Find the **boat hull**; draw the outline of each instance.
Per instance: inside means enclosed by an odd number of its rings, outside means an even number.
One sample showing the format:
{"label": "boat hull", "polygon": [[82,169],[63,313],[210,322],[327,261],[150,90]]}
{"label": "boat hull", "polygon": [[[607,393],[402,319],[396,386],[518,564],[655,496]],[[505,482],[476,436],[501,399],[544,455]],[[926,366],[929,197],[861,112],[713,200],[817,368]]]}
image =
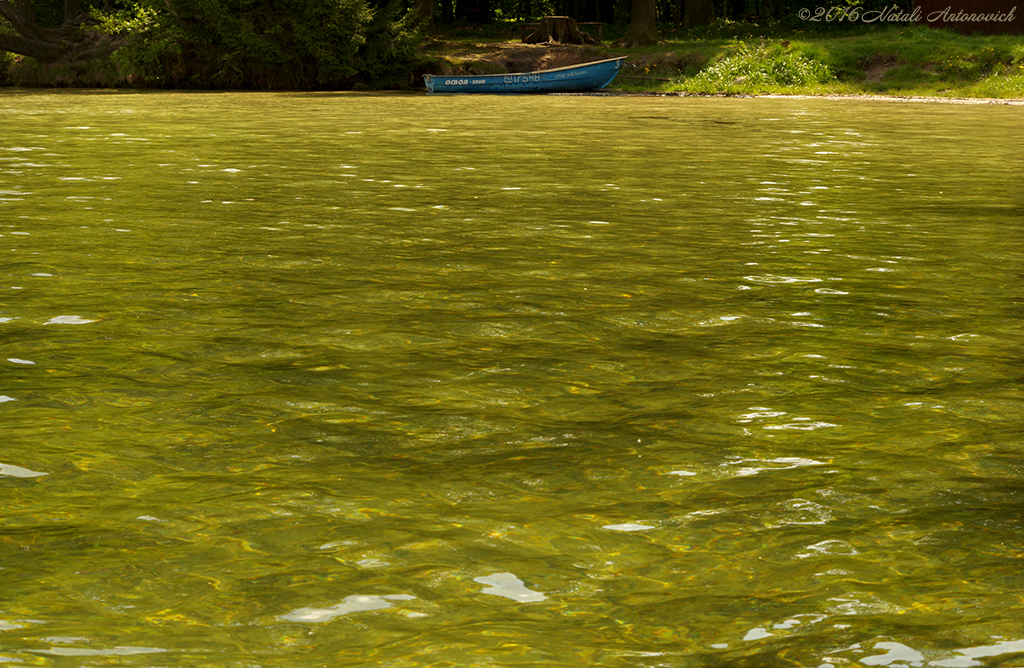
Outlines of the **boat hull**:
{"label": "boat hull", "polygon": [[429,93],[462,93],[505,94],[528,93],[583,92],[604,89],[615,77],[625,59],[621,57],[560,68],[532,72],[489,75],[443,76],[424,74],[424,82]]}

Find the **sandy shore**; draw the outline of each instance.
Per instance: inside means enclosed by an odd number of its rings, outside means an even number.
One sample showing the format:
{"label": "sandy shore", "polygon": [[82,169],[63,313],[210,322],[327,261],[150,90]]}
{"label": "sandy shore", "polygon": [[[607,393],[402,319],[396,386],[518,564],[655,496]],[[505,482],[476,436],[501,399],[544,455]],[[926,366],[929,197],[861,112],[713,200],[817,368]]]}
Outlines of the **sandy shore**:
{"label": "sandy shore", "polygon": [[860,95],[826,95],[818,96],[796,95],[759,95],[758,97],[772,98],[813,99],[862,100],[893,102],[915,102],[957,104],[974,104],[1003,105],[1024,106],[1024,99],[1016,98],[1005,99],[993,98],[936,97],[924,96],[920,97],[908,96]]}
{"label": "sandy shore", "polygon": [[618,97],[658,97],[739,98],[792,99],[852,100],[903,103],[934,103],[976,105],[997,105],[1024,106],[1024,99],[1018,98],[1001,99],[997,98],[977,98],[918,96],[854,95],[801,95],[767,94],[762,95],[746,94],[703,94],[687,92],[627,91],[604,90],[590,93],[550,93],[550,95],[581,96],[579,95]]}

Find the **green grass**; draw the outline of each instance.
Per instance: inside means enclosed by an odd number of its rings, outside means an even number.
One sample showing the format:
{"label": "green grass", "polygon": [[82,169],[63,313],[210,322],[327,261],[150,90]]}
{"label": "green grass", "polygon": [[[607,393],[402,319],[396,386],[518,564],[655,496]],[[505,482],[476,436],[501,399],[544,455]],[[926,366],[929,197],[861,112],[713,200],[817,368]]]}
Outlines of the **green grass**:
{"label": "green grass", "polygon": [[[688,31],[662,31],[664,41],[647,47],[621,48],[613,43],[625,34],[624,26],[605,26],[602,48],[607,55],[627,55],[627,65],[611,86],[612,90],[754,95],[761,94],[868,94],[926,96],[1024,98],[1024,37],[1007,35],[967,36],[923,26],[907,25],[889,26],[854,24],[813,25],[808,23],[772,24],[739,23],[720,20],[711,25]],[[441,50],[493,50],[496,43],[518,42],[520,34],[516,21],[486,25],[441,28]]]}
{"label": "green grass", "polygon": [[824,35],[793,30],[762,36],[692,38],[684,33],[672,36],[656,48],[669,49],[680,54],[699,55],[707,59],[698,72],[652,70],[649,76],[672,79],[655,87],[661,90],[700,93],[757,94],[880,94],[922,96],[1024,98],[1024,38],[1013,36],[966,36],[922,26],[907,26],[899,28],[867,29],[840,34]]}
{"label": "green grass", "polygon": [[780,44],[763,44],[759,46],[743,45],[733,53],[717,58],[694,76],[687,80],[687,88],[693,92],[710,93],[723,92],[730,93],[741,92],[752,87],[767,92],[777,92],[793,89],[807,90],[829,83],[835,79],[829,67],[822,62]]}
{"label": "green grass", "polygon": [[[627,65],[611,88],[626,91],[687,92],[701,94],[822,94],[1024,98],[1024,38],[1017,36],[966,36],[925,26],[909,25],[886,26],[845,23],[826,26],[824,31],[814,30],[809,23],[765,24],[720,21],[691,31],[662,31],[664,42],[643,48],[619,48],[613,43],[623,35],[624,26],[605,26],[603,46],[608,55],[627,55]],[[518,41],[520,32],[515,21],[446,32],[443,39],[468,49],[473,42]]]}

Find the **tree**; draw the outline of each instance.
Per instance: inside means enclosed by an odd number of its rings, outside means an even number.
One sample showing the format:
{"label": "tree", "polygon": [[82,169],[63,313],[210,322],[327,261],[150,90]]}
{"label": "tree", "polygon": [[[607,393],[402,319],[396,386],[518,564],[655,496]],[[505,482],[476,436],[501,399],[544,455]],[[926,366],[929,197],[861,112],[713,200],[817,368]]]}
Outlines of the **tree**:
{"label": "tree", "polygon": [[[367,42],[366,32],[376,15],[365,2],[360,0],[151,0],[153,9],[159,13],[159,19],[144,37],[140,57],[164,47],[163,62],[153,63],[164,68],[169,78],[199,78],[220,87],[302,88],[328,84],[337,85],[358,73],[358,55]],[[180,75],[173,75],[175,61],[179,64]]]}
{"label": "tree", "polygon": [[0,24],[0,49],[33,58],[45,67],[36,67],[28,58],[14,64],[9,72],[25,73],[34,85],[57,81],[71,85],[129,85],[198,88],[346,88],[361,84],[377,87],[395,87],[407,83],[419,38],[414,14],[403,9],[396,0],[111,0],[119,9],[92,9],[88,17],[78,15],[79,0],[0,0],[0,15],[11,24],[5,31]]}
{"label": "tree", "polygon": [[628,24],[626,33],[620,42],[624,46],[644,46],[656,43],[661,39],[656,26],[657,17],[656,0],[633,0],[630,23]]}
{"label": "tree", "polygon": [[585,32],[580,31],[575,20],[567,16],[548,16],[543,18],[538,28],[532,33],[524,38],[522,42],[532,44],[554,42],[559,43],[586,44],[598,44],[597,40]]}
{"label": "tree", "polygon": [[36,19],[36,5],[30,0],[0,0],[0,14],[14,30],[15,34],[0,32],[0,50],[28,56],[45,63],[50,63],[60,59],[64,52],[63,44],[71,37],[76,26],[83,19],[79,14],[77,0],[63,0],[63,24],[58,28],[41,26]]}
{"label": "tree", "polygon": [[710,24],[714,18],[714,9],[712,0],[686,0],[683,16],[683,25],[687,29]]}
{"label": "tree", "polygon": [[456,9],[455,7],[456,18],[472,23],[488,23],[492,18],[492,9],[490,0],[455,0]]}
{"label": "tree", "polygon": [[429,31],[433,29],[434,25],[434,0],[414,0],[414,12],[416,17],[423,29]]}

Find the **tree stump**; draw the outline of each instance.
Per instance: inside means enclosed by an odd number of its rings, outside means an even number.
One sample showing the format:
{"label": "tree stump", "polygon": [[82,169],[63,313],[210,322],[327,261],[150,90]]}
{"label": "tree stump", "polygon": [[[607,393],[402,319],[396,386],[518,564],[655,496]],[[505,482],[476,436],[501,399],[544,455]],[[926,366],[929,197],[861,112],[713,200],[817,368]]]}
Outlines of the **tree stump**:
{"label": "tree stump", "polygon": [[523,43],[560,43],[583,44],[598,44],[597,40],[585,32],[580,30],[575,20],[567,16],[547,16],[542,19],[540,26],[532,33],[523,39]]}

